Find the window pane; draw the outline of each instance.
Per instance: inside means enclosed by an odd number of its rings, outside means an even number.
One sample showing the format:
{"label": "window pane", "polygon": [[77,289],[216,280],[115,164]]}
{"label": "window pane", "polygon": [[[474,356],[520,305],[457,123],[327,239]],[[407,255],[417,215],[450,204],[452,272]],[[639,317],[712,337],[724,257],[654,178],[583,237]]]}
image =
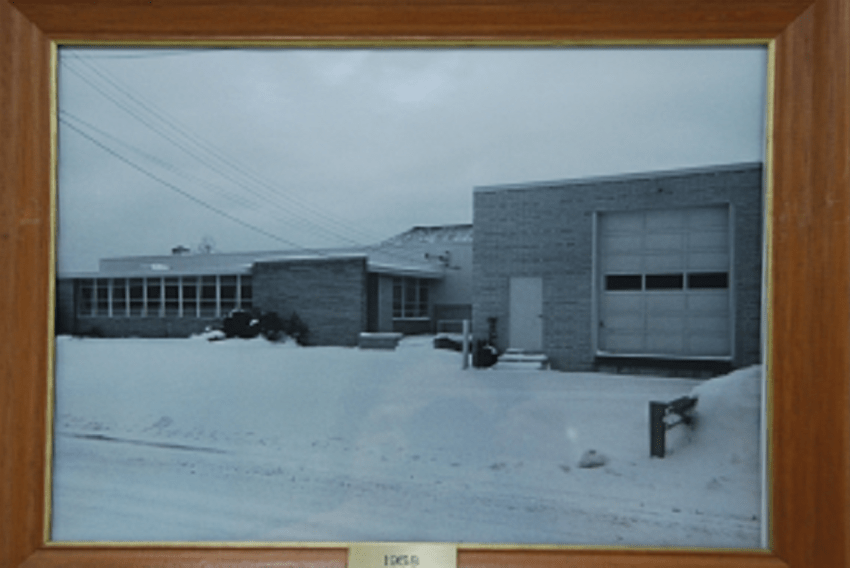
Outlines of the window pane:
{"label": "window pane", "polygon": [[201,295],[201,317],[214,317],[216,314],[216,276],[202,276]]}
{"label": "window pane", "polygon": [[[417,301],[417,284],[415,279],[405,279],[404,292],[404,300],[405,306],[414,305]],[[405,315],[410,315],[406,313]]]}
{"label": "window pane", "polygon": [[707,272],[703,273],[692,273],[688,275],[688,288],[693,289],[724,289],[728,288],[728,272]]}
{"label": "window pane", "polygon": [[236,306],[237,277],[233,275],[220,276],[220,291],[221,313],[226,314],[233,310]]}
{"label": "window pane", "polygon": [[144,299],[144,280],[140,278],[129,279],[130,305],[130,312],[131,316],[138,316],[142,315]]}
{"label": "window pane", "polygon": [[631,274],[629,275],[606,275],[605,290],[610,291],[642,290],[642,276],[638,274]]}
{"label": "window pane", "polygon": [[89,279],[79,281],[79,295],[78,316],[92,316],[94,293],[94,281]]}
{"label": "window pane", "polygon": [[182,278],[183,284],[182,288],[183,296],[183,317],[197,317],[197,294],[198,278],[193,276],[185,276]]}
{"label": "window pane", "polygon": [[109,296],[109,279],[97,279],[96,289],[97,293],[96,304],[96,315],[101,316],[108,316]]}
{"label": "window pane", "polygon": [[176,278],[165,278],[165,316],[177,316],[179,312],[179,280]]}
{"label": "window pane", "polygon": [[147,280],[147,316],[152,317],[156,317],[160,315],[161,297],[162,299],[161,286],[161,278],[152,278]]}
{"label": "window pane", "polygon": [[684,284],[684,274],[648,274],[646,277],[646,290],[663,290],[682,289]]}
{"label": "window pane", "polygon": [[112,310],[113,317],[122,317],[126,316],[127,303],[126,298],[127,288],[125,279],[114,279],[113,282],[113,312]]}

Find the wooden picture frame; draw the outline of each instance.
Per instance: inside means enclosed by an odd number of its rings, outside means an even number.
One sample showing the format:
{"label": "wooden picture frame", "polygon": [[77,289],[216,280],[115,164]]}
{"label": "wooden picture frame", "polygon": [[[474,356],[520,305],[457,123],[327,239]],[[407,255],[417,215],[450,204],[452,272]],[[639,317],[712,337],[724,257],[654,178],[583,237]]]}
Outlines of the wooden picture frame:
{"label": "wooden picture frame", "polygon": [[762,39],[771,42],[776,57],[771,155],[773,198],[769,218],[773,230],[767,257],[772,268],[768,308],[771,343],[766,356],[772,378],[769,433],[771,546],[767,552],[574,548],[554,550],[459,549],[458,565],[464,568],[505,566],[660,567],[838,567],[850,564],[850,133],[850,0],[766,0],[698,2],[675,0],[541,0],[533,3],[514,0],[422,0],[402,3],[385,0],[274,1],[192,0],[0,0],[0,315],[0,566],[11,566],[345,566],[347,549],[177,547],[68,547],[46,544],[44,511],[48,479],[49,342],[52,338],[52,271],[55,216],[51,194],[54,160],[55,111],[52,98],[54,43],[62,40],[125,42],[216,41],[259,42],[281,40],[387,42],[401,39],[445,42],[674,41],[701,42]]}

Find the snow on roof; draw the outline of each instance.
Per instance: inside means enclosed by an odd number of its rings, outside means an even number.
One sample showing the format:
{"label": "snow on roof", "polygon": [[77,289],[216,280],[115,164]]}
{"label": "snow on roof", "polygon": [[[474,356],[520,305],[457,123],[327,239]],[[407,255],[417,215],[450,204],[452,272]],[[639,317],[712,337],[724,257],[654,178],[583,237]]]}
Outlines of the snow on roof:
{"label": "snow on roof", "polygon": [[448,242],[472,242],[473,234],[473,224],[454,224],[452,225],[430,226],[416,226],[405,232],[386,240],[381,244],[431,243]]}
{"label": "snow on roof", "polygon": [[747,162],[743,163],[728,164],[689,168],[608,175],[543,181],[536,181],[480,186],[474,188],[474,193],[493,192],[505,190],[515,190],[552,187],[577,186],[610,182],[622,182],[669,178],[706,174],[712,174],[759,169],[763,166],[761,162]]}
{"label": "snow on roof", "polygon": [[373,246],[319,249],[298,249],[236,252],[230,253],[175,253],[168,255],[148,255],[101,258],[97,272],[59,274],[60,278],[83,278],[165,276],[227,274],[249,274],[254,263],[276,261],[294,261],[314,259],[334,259],[364,256],[368,258],[368,271],[400,275],[412,275],[425,278],[442,278],[444,268],[436,261],[423,256],[419,245],[450,243],[460,244],[472,242],[473,224],[452,224],[435,226],[417,226]]}
{"label": "snow on roof", "polygon": [[316,251],[312,252],[306,251],[292,251],[282,253],[275,255],[265,256],[256,260],[256,263],[296,261],[315,260],[338,260],[358,258],[368,258],[367,254],[361,251],[339,252],[330,252]]}
{"label": "snow on roof", "polygon": [[369,271],[390,274],[416,276],[424,278],[441,278],[443,274],[441,267],[433,261],[429,261],[417,252],[394,249],[381,249],[377,247],[318,249],[302,249],[229,253],[185,254],[105,258],[100,261],[99,271],[93,272],[60,274],[59,278],[102,278],[107,277],[128,278],[150,276],[212,275],[217,274],[249,274],[253,265],[259,262],[270,262],[344,259],[349,258],[367,258]]}

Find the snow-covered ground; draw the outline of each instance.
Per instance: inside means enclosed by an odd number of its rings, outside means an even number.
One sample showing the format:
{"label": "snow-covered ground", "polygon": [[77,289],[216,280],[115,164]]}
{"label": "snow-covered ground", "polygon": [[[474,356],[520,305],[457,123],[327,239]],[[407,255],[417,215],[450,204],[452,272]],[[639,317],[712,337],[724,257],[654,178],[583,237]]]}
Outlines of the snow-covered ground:
{"label": "snow-covered ground", "polygon": [[[711,381],[538,371],[460,370],[460,354],[431,348],[431,337],[406,338],[396,351],[371,351],[347,348],[303,348],[257,340],[206,341],[202,340],[82,339],[58,337],[52,535],[55,541],[424,541],[759,548],[762,522],[759,442],[761,371],[754,367]],[[668,457],[649,458],[648,401],[673,399],[695,390],[700,394],[696,428],[677,427],[668,432]],[[590,448],[608,458],[606,465],[594,468],[577,467],[582,454]]]}

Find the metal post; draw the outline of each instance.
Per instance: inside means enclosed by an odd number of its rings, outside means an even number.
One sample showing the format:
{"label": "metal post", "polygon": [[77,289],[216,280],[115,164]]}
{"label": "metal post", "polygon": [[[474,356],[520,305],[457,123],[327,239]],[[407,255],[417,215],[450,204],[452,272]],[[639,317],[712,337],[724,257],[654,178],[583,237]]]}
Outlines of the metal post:
{"label": "metal post", "polygon": [[466,370],[469,366],[470,342],[470,323],[468,319],[463,319],[462,330],[463,337],[462,368]]}
{"label": "metal post", "polygon": [[668,405],[664,403],[652,401],[649,403],[650,425],[650,456],[662,458],[665,456],[666,430],[666,424],[664,420],[666,410]]}

